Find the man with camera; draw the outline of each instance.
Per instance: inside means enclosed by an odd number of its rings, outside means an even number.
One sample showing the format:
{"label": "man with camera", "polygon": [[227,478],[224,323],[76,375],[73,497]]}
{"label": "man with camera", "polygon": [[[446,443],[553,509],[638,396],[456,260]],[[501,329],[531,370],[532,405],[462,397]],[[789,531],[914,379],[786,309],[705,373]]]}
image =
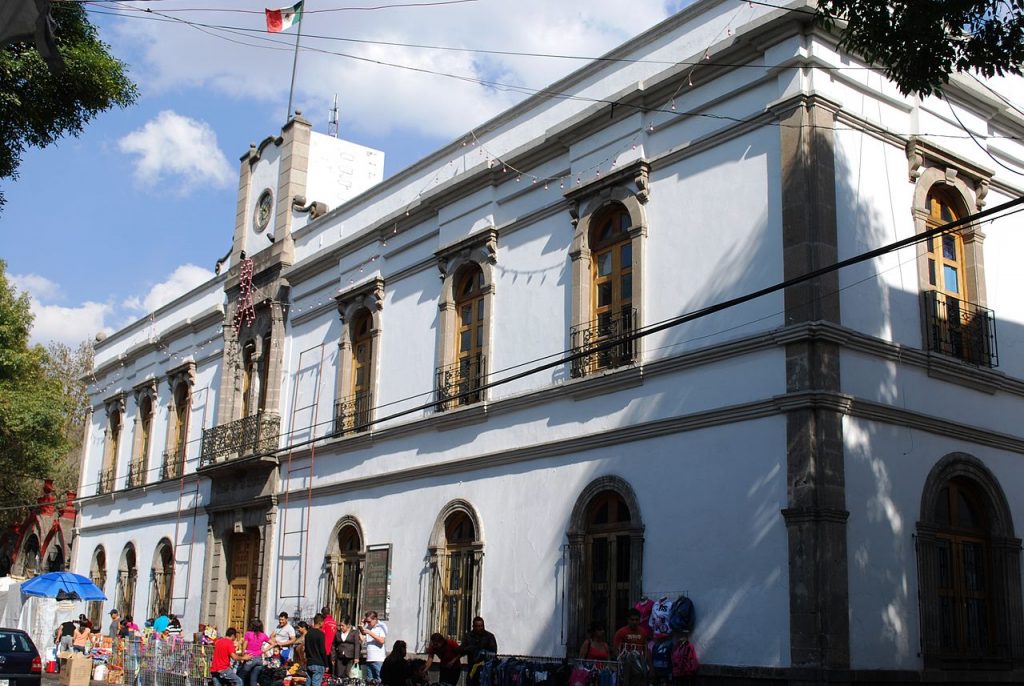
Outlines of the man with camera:
{"label": "man with camera", "polygon": [[385,643],[387,628],[385,624],[380,621],[375,611],[370,611],[365,614],[359,629],[360,636],[366,645],[366,677],[368,682],[380,682],[380,669],[386,656]]}

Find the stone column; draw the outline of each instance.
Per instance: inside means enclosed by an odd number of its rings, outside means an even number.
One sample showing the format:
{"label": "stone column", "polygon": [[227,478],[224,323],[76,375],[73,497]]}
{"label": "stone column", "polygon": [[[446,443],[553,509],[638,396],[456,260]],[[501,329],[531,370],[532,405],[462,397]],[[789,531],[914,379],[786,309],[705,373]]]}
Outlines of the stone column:
{"label": "stone column", "polygon": [[[783,511],[789,536],[789,570],[791,663],[796,667],[849,668],[849,643],[846,512],[842,413],[838,406],[817,401],[816,394],[827,395],[841,390],[838,346],[808,337],[786,346],[787,394],[807,394],[808,400],[793,402],[786,411],[788,477],[788,507]],[[789,279],[838,261],[833,129],[836,106],[814,96],[801,96],[778,107],[781,161],[784,279]],[[786,325],[817,321],[840,323],[838,276],[835,272],[786,289],[784,296]]]}

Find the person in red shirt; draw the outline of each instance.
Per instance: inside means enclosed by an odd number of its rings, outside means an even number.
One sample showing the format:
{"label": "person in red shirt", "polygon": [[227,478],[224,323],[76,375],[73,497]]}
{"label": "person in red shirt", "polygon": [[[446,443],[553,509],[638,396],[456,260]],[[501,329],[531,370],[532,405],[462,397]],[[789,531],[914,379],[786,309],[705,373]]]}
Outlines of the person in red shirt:
{"label": "person in red shirt", "polygon": [[632,608],[627,615],[627,625],[619,629],[613,637],[613,647],[616,655],[620,654],[625,651],[638,651],[646,657],[647,651],[647,643],[650,638],[650,631],[644,626],[640,624],[640,612]]}
{"label": "person in red shirt", "polygon": [[334,639],[337,632],[337,625],[336,621],[331,614],[328,607],[324,606],[320,613],[323,617],[323,624],[322,628],[325,638],[326,650],[328,657],[328,666],[332,674],[335,673],[333,667],[331,658]]}
{"label": "person in red shirt", "polygon": [[237,631],[232,627],[227,629],[224,636],[215,640],[213,655],[211,662],[211,676],[222,686],[243,686],[242,680],[231,667],[231,660],[242,661],[248,660],[248,656],[236,653],[235,638]]}
{"label": "person in red shirt", "polygon": [[427,661],[428,669],[432,664],[433,658],[437,656],[439,663],[439,683],[454,686],[458,684],[461,671],[461,660],[462,652],[459,643],[452,639],[446,639],[441,633],[435,633],[431,635],[427,650]]}

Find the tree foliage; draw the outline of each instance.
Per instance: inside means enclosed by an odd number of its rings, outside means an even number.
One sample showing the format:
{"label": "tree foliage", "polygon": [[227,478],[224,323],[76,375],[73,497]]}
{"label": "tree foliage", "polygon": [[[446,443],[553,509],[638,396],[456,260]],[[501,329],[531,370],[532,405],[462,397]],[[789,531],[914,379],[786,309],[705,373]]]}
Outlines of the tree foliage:
{"label": "tree foliage", "polygon": [[[57,471],[56,467],[66,458],[72,446],[67,437],[68,417],[74,403],[54,370],[49,354],[41,345],[29,345],[29,335],[33,319],[27,294],[17,293],[7,280],[4,263],[0,260],[0,475],[0,501],[7,505],[18,505],[32,501],[40,492],[39,479],[53,477]],[[18,511],[5,510],[3,519],[9,521],[18,515]]]}
{"label": "tree foliage", "polygon": [[[67,134],[77,136],[96,115],[114,106],[126,107],[134,102],[138,95],[136,87],[126,76],[124,64],[110,55],[106,44],[99,40],[97,30],[89,21],[82,2],[54,3],[52,13],[58,50],[67,68],[60,73],[52,73],[32,43],[14,44],[0,51],[0,179],[15,178],[22,155],[27,148],[48,146]],[[5,200],[0,192],[0,207]]]}
{"label": "tree foliage", "polygon": [[817,17],[828,28],[837,27],[841,33],[840,46],[881,66],[903,93],[927,95],[939,91],[953,72],[974,71],[988,77],[1007,73],[1020,75],[1024,59],[1024,0],[818,0]]}

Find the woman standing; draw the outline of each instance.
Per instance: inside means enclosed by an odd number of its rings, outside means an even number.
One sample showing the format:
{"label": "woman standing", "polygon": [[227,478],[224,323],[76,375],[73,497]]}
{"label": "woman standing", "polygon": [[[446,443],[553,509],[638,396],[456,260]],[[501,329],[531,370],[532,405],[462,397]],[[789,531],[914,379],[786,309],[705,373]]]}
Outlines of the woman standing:
{"label": "woman standing", "polygon": [[264,646],[269,647],[269,636],[265,633],[262,621],[255,618],[251,623],[249,630],[243,635],[244,654],[250,658],[238,670],[238,675],[247,686],[257,686],[258,678],[263,666]]}
{"label": "woman standing", "polygon": [[75,652],[86,653],[86,645],[89,643],[91,634],[91,624],[84,614],[80,614],[78,622],[78,626],[73,635],[73,649]]}
{"label": "woman standing", "polygon": [[332,644],[331,656],[332,662],[332,674],[344,678],[348,677],[352,665],[358,665],[359,647],[359,634],[353,626],[350,617],[344,616],[338,624]]}

